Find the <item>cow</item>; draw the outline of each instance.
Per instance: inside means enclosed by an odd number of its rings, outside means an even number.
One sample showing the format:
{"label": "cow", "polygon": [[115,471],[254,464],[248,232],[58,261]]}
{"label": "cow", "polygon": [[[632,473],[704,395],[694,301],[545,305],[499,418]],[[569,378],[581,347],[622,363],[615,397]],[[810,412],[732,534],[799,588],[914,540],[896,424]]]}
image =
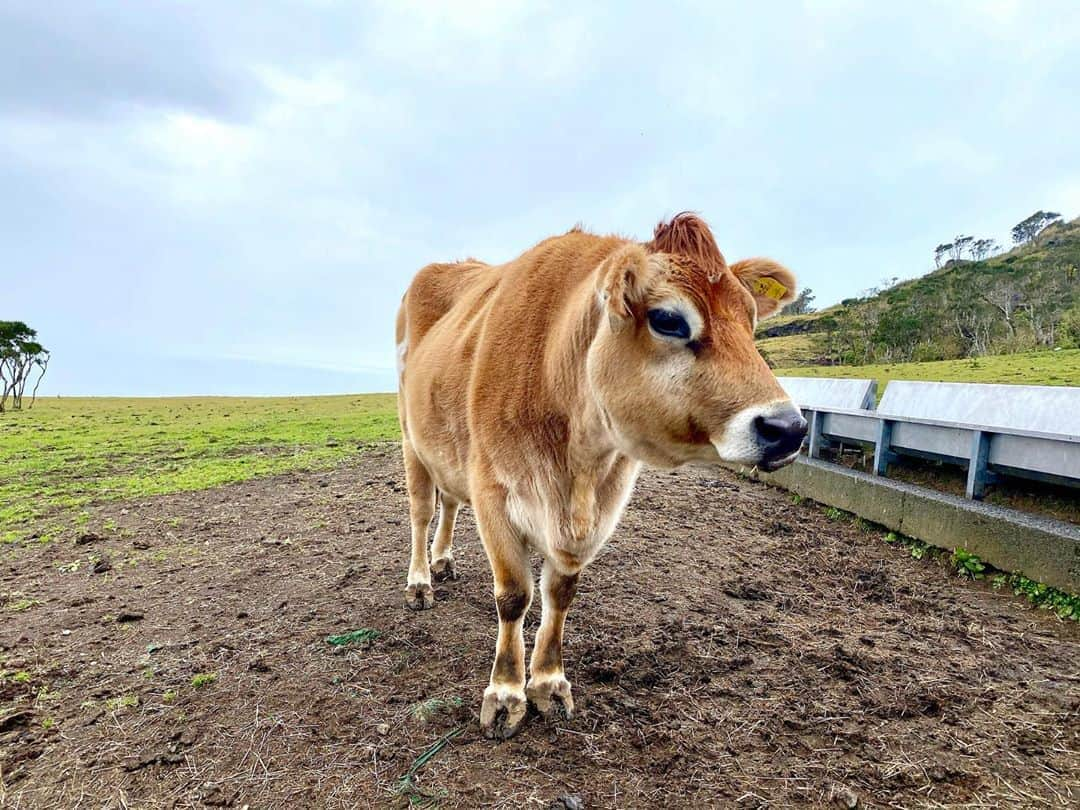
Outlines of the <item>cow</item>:
{"label": "cow", "polygon": [[[519,729],[530,702],[548,721],[572,717],[574,704],[561,657],[564,622],[582,572],[614,532],[643,464],[668,469],[692,462],[729,462],[773,471],[795,460],[806,434],[806,422],[753,344],[757,320],[772,315],[796,296],[794,274],[773,260],[755,257],[727,265],[706,222],[691,212],[660,223],[647,243],[575,229],[541,242],[506,264],[490,265],[476,259],[426,266],[418,272],[404,296],[396,321],[400,427],[411,522],[411,553],[405,595],[406,606],[418,611],[434,606],[433,580],[456,579],[452,534],[460,505],[470,503],[492,572],[498,629],[494,662],[481,705],[480,725],[487,737],[505,740]],[[542,614],[526,677],[523,620],[534,595],[530,551],[543,558],[540,580]],[[440,512],[429,561],[426,536],[437,506]]]}

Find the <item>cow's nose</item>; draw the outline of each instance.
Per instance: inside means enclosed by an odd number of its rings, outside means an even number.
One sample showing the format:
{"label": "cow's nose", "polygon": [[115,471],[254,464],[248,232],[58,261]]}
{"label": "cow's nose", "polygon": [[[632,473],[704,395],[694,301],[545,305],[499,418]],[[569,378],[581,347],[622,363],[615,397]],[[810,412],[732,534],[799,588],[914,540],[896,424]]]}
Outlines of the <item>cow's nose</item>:
{"label": "cow's nose", "polygon": [[799,449],[807,433],[807,423],[798,410],[793,408],[777,414],[758,416],[754,422],[758,442],[762,449],[763,460],[767,462],[777,461],[791,455]]}

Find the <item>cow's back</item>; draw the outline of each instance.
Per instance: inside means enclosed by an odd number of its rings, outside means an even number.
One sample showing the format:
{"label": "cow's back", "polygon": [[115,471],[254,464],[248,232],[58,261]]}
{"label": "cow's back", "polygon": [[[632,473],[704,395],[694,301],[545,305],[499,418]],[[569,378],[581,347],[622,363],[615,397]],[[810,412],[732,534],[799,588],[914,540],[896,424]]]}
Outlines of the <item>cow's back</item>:
{"label": "cow's back", "polygon": [[404,297],[397,321],[397,335],[400,375],[399,384],[399,412],[403,434],[431,472],[439,488],[462,500],[467,500],[467,465],[469,446],[467,399],[472,357],[482,324],[485,306],[498,279],[498,268],[473,260],[463,262],[428,265],[417,273]]}

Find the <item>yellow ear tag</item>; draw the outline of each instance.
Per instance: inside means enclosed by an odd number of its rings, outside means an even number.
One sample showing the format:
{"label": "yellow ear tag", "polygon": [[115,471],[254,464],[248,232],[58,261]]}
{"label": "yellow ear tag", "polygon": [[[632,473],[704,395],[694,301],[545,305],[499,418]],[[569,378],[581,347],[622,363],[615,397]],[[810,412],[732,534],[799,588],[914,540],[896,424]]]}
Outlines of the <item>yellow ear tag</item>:
{"label": "yellow ear tag", "polygon": [[786,287],[775,279],[768,276],[755,278],[751,285],[754,292],[777,301],[781,300],[788,291]]}

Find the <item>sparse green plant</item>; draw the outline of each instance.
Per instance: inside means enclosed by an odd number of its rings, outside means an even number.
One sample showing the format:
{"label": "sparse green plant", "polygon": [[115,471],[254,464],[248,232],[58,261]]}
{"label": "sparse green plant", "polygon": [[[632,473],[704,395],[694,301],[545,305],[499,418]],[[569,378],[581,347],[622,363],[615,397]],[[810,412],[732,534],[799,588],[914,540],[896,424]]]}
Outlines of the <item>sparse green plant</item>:
{"label": "sparse green plant", "polygon": [[208,672],[204,673],[197,673],[191,680],[191,686],[196,689],[200,689],[212,684],[217,680],[218,676],[216,672]]}
{"label": "sparse green plant", "polygon": [[139,705],[139,697],[134,694],[126,694],[110,698],[105,701],[105,707],[109,712],[116,713],[125,709],[133,708]]}
{"label": "sparse green plant", "polygon": [[177,697],[179,693],[175,690],[168,690],[162,694],[162,701],[167,704],[172,703]]}
{"label": "sparse green plant", "polygon": [[6,602],[5,609],[11,612],[21,612],[27,610],[32,607],[42,604],[41,600],[23,597]]}
{"label": "sparse green plant", "polygon": [[791,491],[790,498],[792,503],[797,506],[801,505],[804,502],[805,498],[797,493]]}
{"label": "sparse green plant", "polygon": [[982,579],[986,566],[978,556],[962,548],[957,548],[952,555],[952,563],[959,575],[974,579]]}
{"label": "sparse green plant", "polygon": [[32,677],[28,671],[22,670],[15,672],[12,676],[12,681],[15,683],[27,683],[31,681]]}
{"label": "sparse green plant", "polygon": [[856,529],[864,533],[873,533],[875,530],[874,524],[861,517],[856,517],[853,523]]}
{"label": "sparse green plant", "polygon": [[50,716],[45,716],[42,720],[41,724],[43,729],[47,731],[51,729],[56,725],[56,721],[54,717]]}
{"label": "sparse green plant", "polygon": [[824,513],[827,518],[832,521],[837,522],[846,520],[850,514],[838,508],[829,506],[825,509]]}

